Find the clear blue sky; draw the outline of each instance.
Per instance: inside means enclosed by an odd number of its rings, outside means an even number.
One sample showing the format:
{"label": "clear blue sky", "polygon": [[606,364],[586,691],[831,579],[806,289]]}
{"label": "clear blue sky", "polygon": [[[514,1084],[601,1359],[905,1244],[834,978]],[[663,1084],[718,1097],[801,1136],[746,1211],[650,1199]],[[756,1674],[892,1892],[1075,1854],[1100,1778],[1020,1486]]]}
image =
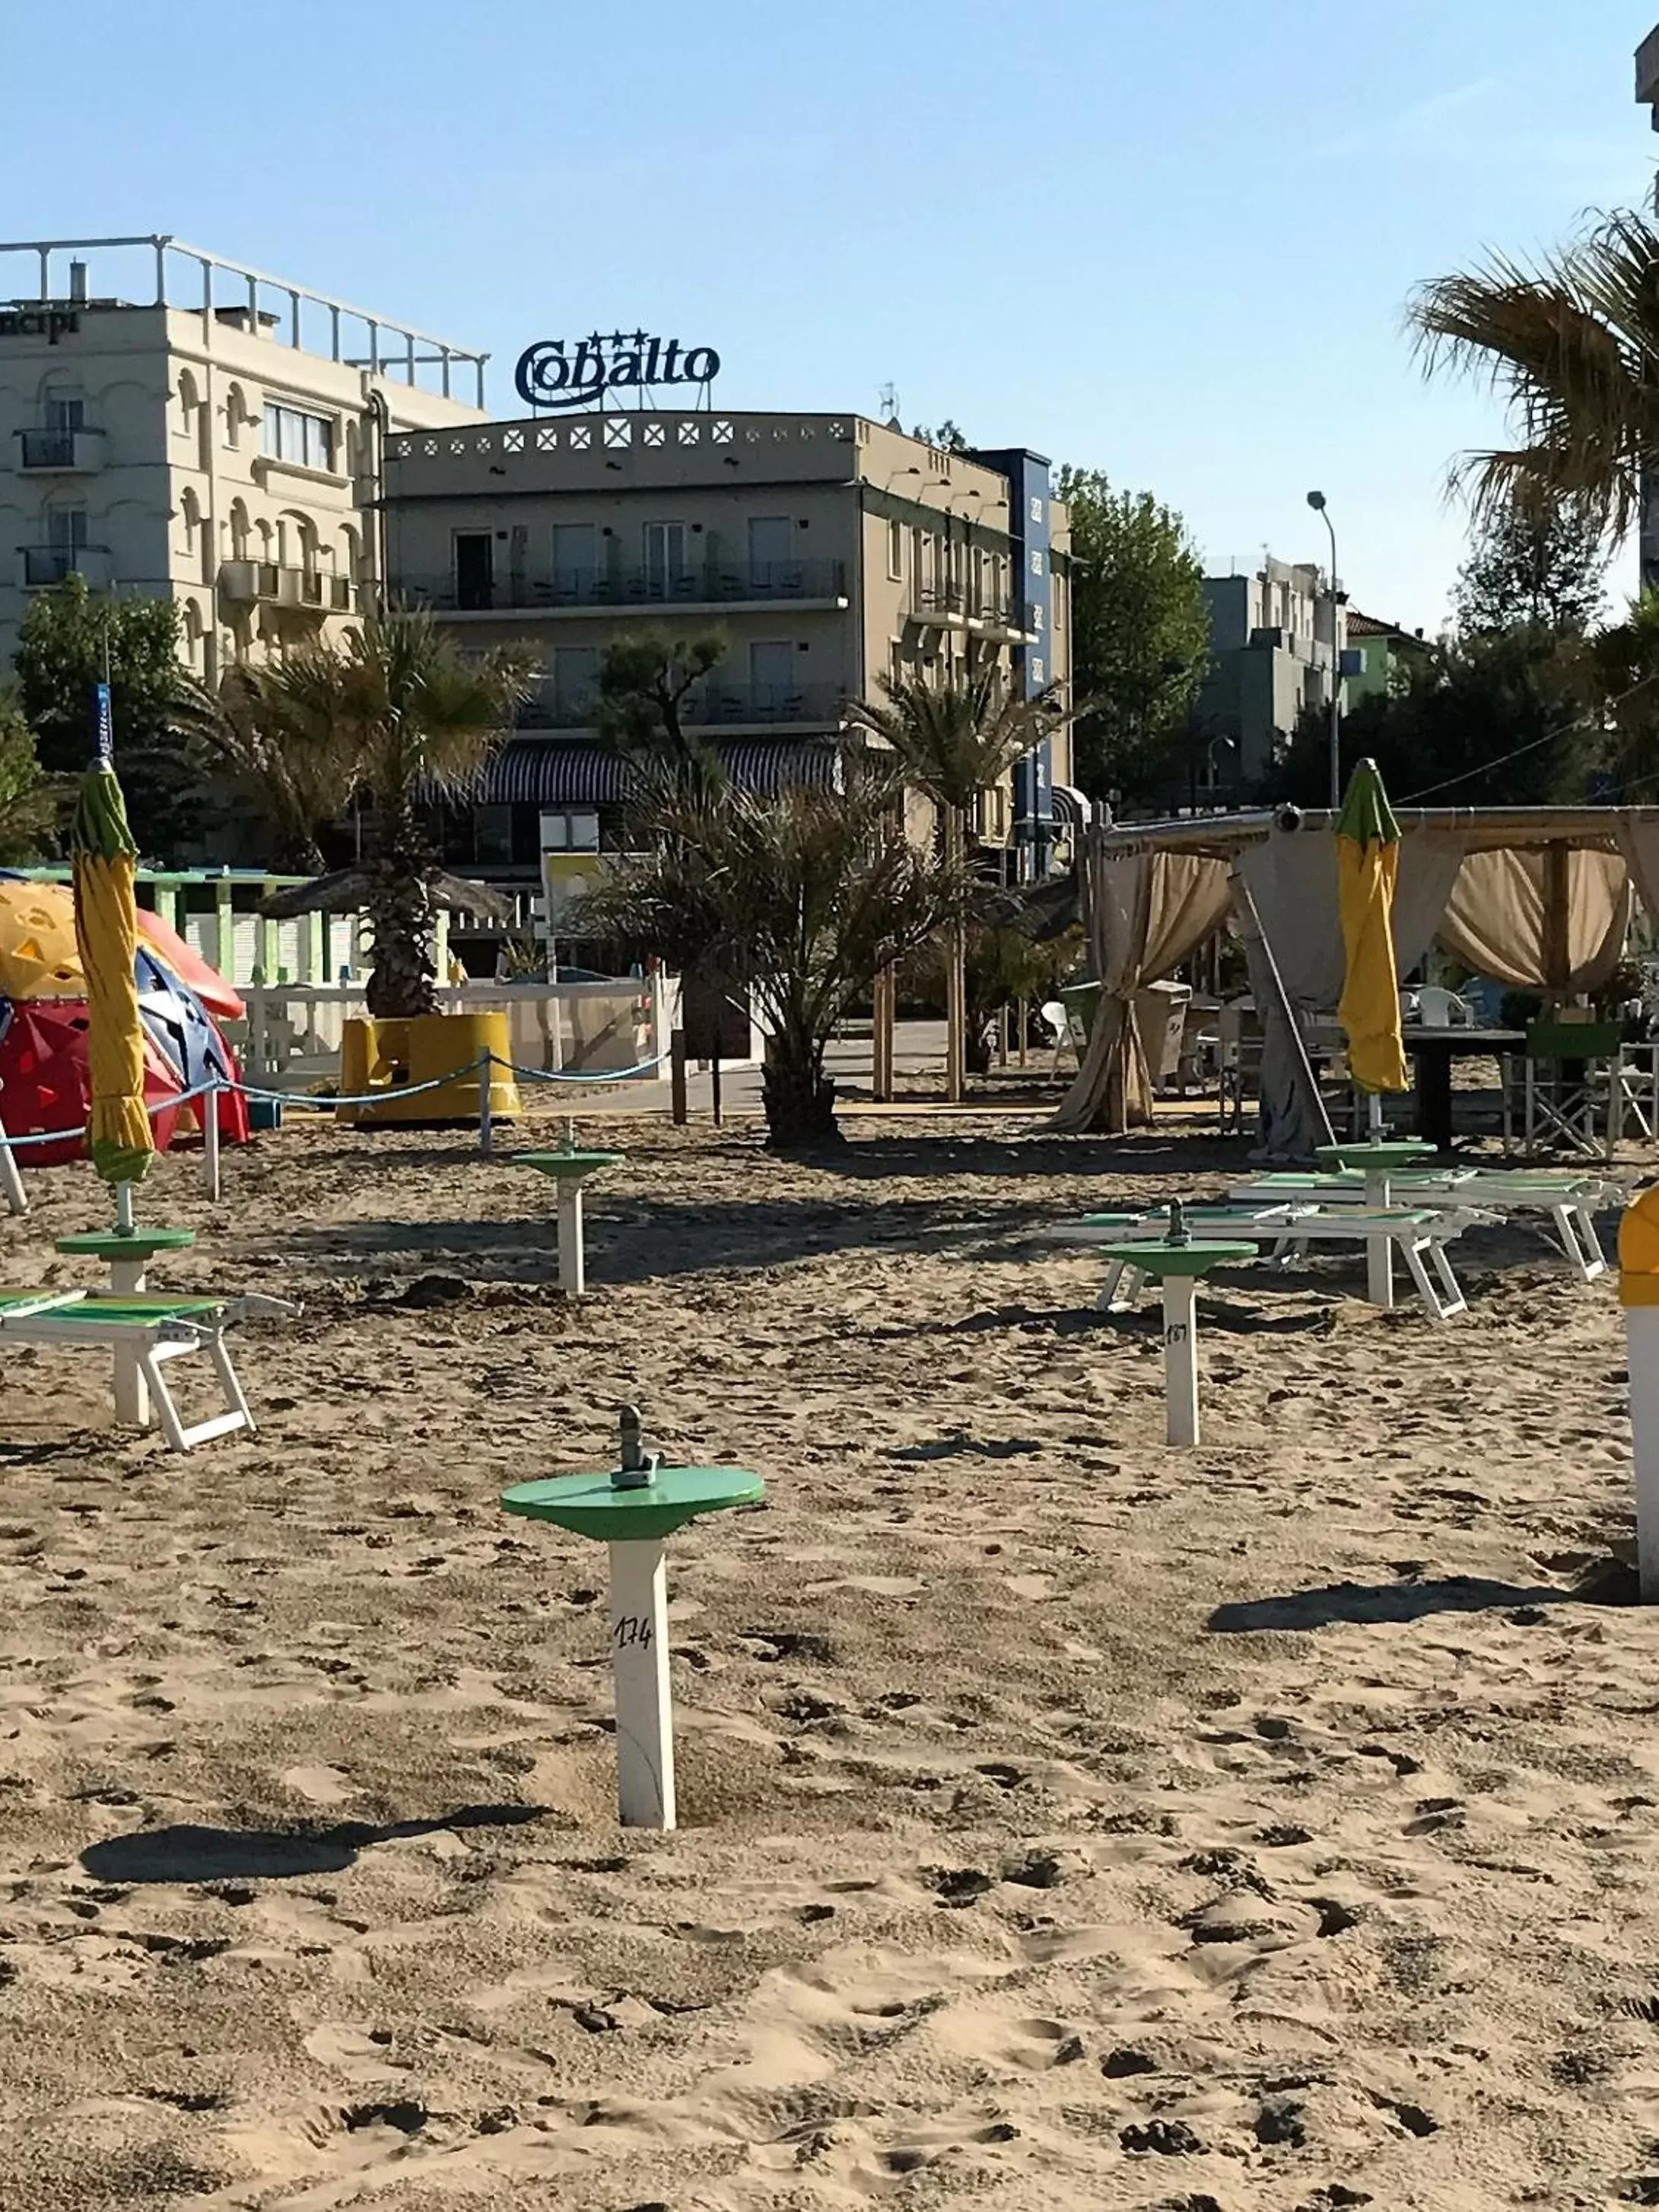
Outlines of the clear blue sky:
{"label": "clear blue sky", "polygon": [[1183,511],[1208,562],[1324,556],[1323,528],[1303,505],[1310,484],[1329,494],[1346,580],[1367,610],[1413,624],[1439,622],[1462,530],[1442,495],[1449,457],[1495,434],[1495,410],[1477,393],[1425,386],[1400,331],[1410,286],[1498,244],[1527,252],[1565,235],[1583,211],[1650,191],[1656,143],[1632,96],[1632,51],[1659,15],[1659,0],[1394,0],[1366,10],[1310,0],[650,0],[605,7],[586,0],[290,0],[273,13],[155,0],[82,0],[72,21],[41,4],[8,9],[0,225],[10,238],[163,229],[493,352],[493,409],[516,413],[509,365],[528,339],[621,324],[719,347],[728,404],[875,411],[880,386],[895,383],[907,422],[953,416],[977,443],[1024,443],[1155,492]]}

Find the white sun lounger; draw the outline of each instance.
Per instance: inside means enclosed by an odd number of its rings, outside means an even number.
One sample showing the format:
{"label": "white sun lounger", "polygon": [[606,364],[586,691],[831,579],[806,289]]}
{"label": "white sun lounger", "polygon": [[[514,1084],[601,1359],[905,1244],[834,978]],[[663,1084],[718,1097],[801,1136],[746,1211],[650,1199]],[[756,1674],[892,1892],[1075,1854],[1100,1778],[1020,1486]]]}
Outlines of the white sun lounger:
{"label": "white sun lounger", "polygon": [[[1478,1209],[1500,1218],[1513,1214],[1539,1213],[1548,1217],[1566,1260],[1584,1283],[1606,1273],[1607,1262],[1595,1228],[1592,1210],[1598,1205],[1623,1204],[1624,1193],[1618,1184],[1595,1176],[1454,1167],[1444,1169],[1395,1170],[1389,1177],[1391,1190],[1405,1205],[1443,1201]],[[1236,1188],[1229,1197],[1243,1205],[1312,1204],[1332,1207],[1364,1203],[1364,1177],[1358,1171],[1331,1173],[1284,1171],[1265,1174]]]}
{"label": "white sun lounger", "polygon": [[[1216,1237],[1265,1243],[1280,1264],[1316,1243],[1359,1244],[1372,1256],[1378,1246],[1388,1267],[1373,1271],[1375,1279],[1387,1283],[1392,1304],[1392,1258],[1398,1253],[1426,1310],[1436,1322],[1444,1322],[1468,1310],[1444,1247],[1481,1215],[1471,1210],[1391,1209],[1378,1212],[1346,1206],[1332,1209],[1283,1202],[1265,1206],[1224,1206],[1187,1209],[1188,1227],[1197,1240]],[[1144,1214],[1097,1214],[1047,1232],[1052,1241],[1084,1245],[1161,1240],[1168,1235],[1169,1215],[1163,1208]],[[1127,1261],[1112,1261],[1097,1303],[1104,1311],[1127,1310],[1136,1304],[1144,1284],[1140,1272]]]}
{"label": "white sun lounger", "polygon": [[[296,1309],[277,1299],[253,1297],[227,1300],[185,1297],[119,1297],[91,1295],[76,1290],[0,1291],[0,1352],[6,1342],[96,1349],[131,1358],[140,1373],[168,1446],[181,1452],[222,1435],[254,1430],[255,1423],[225,1342],[225,1332],[235,1321],[252,1316],[291,1315]],[[192,1425],[183,1421],[163,1371],[167,1363],[195,1352],[206,1352],[222,1389],[226,1410]]]}

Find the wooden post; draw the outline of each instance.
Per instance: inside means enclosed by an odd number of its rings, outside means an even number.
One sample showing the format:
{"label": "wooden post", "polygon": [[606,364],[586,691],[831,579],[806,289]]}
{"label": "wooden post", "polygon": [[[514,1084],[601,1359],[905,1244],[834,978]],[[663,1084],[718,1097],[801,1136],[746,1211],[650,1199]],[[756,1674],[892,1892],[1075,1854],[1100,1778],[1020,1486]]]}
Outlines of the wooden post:
{"label": "wooden post", "polygon": [[719,1129],[722,1125],[721,1062],[717,1036],[714,1054],[710,1062],[712,1115],[714,1127]]}
{"label": "wooden post", "polygon": [[670,1053],[672,1117],[675,1125],[684,1126],[688,1121],[687,1063],[684,1030],[677,1028],[671,1032]]}
{"label": "wooden post", "polygon": [[872,987],[872,1096],[878,1102],[890,1102],[894,1094],[894,1056],[896,991],[896,972],[891,967],[881,970],[874,979]]}

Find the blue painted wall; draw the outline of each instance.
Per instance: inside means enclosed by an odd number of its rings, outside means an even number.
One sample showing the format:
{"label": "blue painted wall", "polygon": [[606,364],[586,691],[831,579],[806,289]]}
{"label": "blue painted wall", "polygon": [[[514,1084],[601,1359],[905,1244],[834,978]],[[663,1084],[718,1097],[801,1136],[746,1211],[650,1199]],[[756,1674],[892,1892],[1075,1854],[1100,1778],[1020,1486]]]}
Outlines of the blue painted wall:
{"label": "blue painted wall", "polygon": [[[1050,461],[1023,448],[973,451],[969,458],[1002,474],[1008,482],[1009,532],[1012,542],[1012,596],[1024,614],[1024,628],[1037,641],[1013,648],[1014,681],[1019,695],[1030,699],[1043,691],[1052,679],[1051,647],[1053,610]],[[1046,866],[1041,852],[1054,839],[1051,746],[1046,739],[1015,771],[1016,838],[1032,856],[1030,866],[1039,873]]]}

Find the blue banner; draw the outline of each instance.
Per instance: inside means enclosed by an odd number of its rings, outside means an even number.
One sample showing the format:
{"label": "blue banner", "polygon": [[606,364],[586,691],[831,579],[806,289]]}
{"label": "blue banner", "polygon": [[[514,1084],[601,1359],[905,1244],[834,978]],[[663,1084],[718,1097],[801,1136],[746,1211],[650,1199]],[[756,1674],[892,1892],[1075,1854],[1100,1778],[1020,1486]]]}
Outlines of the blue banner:
{"label": "blue banner", "polygon": [[112,689],[107,682],[100,682],[94,688],[95,743],[95,758],[100,764],[112,764],[113,740]]}

